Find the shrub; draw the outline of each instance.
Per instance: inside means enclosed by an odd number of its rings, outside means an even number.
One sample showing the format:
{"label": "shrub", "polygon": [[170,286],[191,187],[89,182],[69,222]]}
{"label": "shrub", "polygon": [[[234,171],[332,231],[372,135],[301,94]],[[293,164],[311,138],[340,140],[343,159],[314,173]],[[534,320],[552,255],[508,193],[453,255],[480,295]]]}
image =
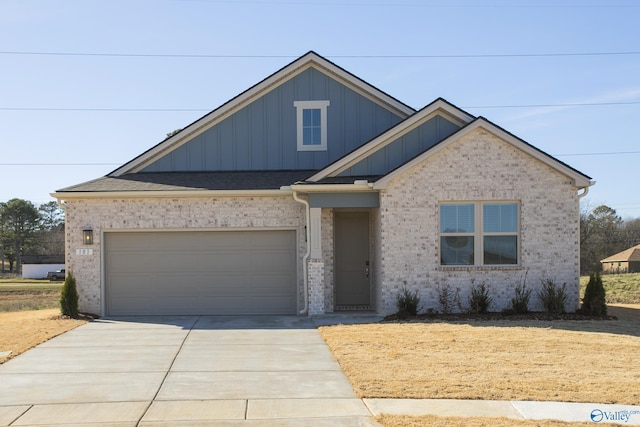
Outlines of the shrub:
{"label": "shrub", "polygon": [[566,283],[563,283],[562,286],[557,286],[553,280],[549,279],[541,279],[542,289],[537,293],[543,305],[544,311],[550,313],[557,314],[565,312],[564,308],[565,308],[567,298],[566,287]]}
{"label": "shrub", "polygon": [[607,312],[606,301],[606,294],[600,274],[597,272],[591,274],[585,290],[581,311],[585,314],[597,316],[605,316]]}
{"label": "shrub", "polygon": [[60,300],[61,312],[63,314],[75,318],[78,316],[78,296],[75,277],[73,275],[70,271],[67,274],[62,288]]}
{"label": "shrub", "polygon": [[522,314],[528,312],[528,306],[532,290],[526,288],[526,279],[525,279],[516,286],[514,292],[514,296],[511,300],[511,307],[513,311],[517,314]]}
{"label": "shrub", "polygon": [[486,313],[491,305],[492,299],[487,288],[483,282],[479,286],[472,285],[471,289],[471,293],[468,300],[469,306],[468,312],[473,313]]}
{"label": "shrub", "polygon": [[417,290],[412,291],[408,290],[406,286],[404,286],[399,293],[397,297],[397,301],[398,313],[400,315],[417,316],[417,311],[420,301]]}
{"label": "shrub", "polygon": [[454,304],[454,294],[451,289],[451,288],[447,283],[440,285],[439,284],[437,289],[438,295],[438,299],[439,311],[443,314],[448,314],[452,313]]}

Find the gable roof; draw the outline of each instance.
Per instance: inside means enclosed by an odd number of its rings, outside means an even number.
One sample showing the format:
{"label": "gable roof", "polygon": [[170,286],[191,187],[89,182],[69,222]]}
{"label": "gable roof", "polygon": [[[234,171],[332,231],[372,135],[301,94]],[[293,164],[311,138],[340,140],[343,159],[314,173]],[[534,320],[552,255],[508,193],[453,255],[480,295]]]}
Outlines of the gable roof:
{"label": "gable roof", "polygon": [[323,169],[309,178],[309,181],[319,181],[329,177],[334,177],[355,164],[391,143],[401,135],[405,134],[435,116],[440,115],[445,117],[460,126],[463,126],[472,121],[475,117],[450,103],[442,98],[438,98],[414,114],[390,129],[363,145],[357,148]]}
{"label": "gable roof", "polygon": [[610,262],[621,262],[636,261],[640,261],[640,244],[613,255],[600,261],[601,263]]}
{"label": "gable roof", "polygon": [[477,129],[481,128],[489,132],[510,144],[530,155],[573,180],[575,186],[579,188],[588,187],[594,184],[590,177],[584,174],[546,153],[491,122],[483,117],[478,117],[456,132],[438,143],[434,146],[400,166],[375,182],[373,189],[385,189],[388,182],[452,144],[456,141]]}
{"label": "gable roof", "polygon": [[175,149],[252,102],[256,99],[302,72],[312,67],[330,76],[359,94],[388,109],[393,111],[401,117],[407,117],[415,113],[414,109],[387,94],[314,52],[310,51],[281,69],[181,130],[112,172],[108,176],[117,177],[125,174],[138,172],[151,163],[171,151]]}

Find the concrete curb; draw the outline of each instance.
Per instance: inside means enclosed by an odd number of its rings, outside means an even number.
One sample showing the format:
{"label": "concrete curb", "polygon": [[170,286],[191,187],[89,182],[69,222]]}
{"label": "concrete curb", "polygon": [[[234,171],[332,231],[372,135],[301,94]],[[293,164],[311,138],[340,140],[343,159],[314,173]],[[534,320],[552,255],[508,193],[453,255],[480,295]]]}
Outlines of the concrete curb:
{"label": "concrete curb", "polygon": [[551,419],[569,422],[617,423],[640,426],[640,406],[590,403],[515,401],[435,399],[365,399],[363,401],[375,416],[382,414],[395,415],[428,415],[462,417],[468,416],[481,417],[501,417],[536,420]]}

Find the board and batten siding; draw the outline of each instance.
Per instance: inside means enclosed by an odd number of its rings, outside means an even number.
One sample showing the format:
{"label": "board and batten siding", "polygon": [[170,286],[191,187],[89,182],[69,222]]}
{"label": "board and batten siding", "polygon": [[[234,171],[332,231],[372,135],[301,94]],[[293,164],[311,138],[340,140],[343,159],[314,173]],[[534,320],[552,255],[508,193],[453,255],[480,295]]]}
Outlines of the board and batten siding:
{"label": "board and batten siding", "polygon": [[[363,96],[316,69],[309,68],[290,79],[177,148],[143,169],[143,172],[231,171],[320,169],[400,122],[403,118]],[[293,101],[330,100],[330,105],[327,110],[328,151],[297,151],[296,130],[296,109]]]}
{"label": "board and batten siding", "polygon": [[460,126],[440,116],[435,116],[422,124],[403,135],[341,173],[340,176],[361,176],[384,175],[420,154],[424,152],[460,129]]}

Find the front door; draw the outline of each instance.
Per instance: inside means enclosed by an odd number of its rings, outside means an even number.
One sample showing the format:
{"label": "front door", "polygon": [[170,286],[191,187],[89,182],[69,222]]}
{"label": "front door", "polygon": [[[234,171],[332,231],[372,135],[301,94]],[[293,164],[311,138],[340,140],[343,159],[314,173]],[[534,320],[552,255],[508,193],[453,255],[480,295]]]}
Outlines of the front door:
{"label": "front door", "polygon": [[372,310],[371,296],[370,273],[369,215],[369,211],[335,211],[334,220],[335,268],[335,310]]}

